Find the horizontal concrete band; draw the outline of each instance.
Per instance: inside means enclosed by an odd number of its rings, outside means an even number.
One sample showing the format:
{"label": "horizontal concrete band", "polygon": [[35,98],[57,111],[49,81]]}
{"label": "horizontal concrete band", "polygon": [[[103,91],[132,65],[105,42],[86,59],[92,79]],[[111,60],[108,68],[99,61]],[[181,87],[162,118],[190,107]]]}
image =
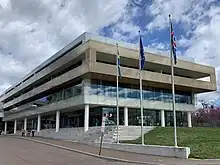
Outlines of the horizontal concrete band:
{"label": "horizontal concrete band", "polygon": [[[111,144],[103,143],[103,148],[108,148],[117,150],[122,151],[124,151],[136,153],[149,155],[160,156],[173,157],[185,159],[189,159],[188,158],[190,154],[190,148],[188,147],[178,147],[168,146],[150,145],[130,144]],[[96,143],[95,146],[99,146],[101,144]]]}

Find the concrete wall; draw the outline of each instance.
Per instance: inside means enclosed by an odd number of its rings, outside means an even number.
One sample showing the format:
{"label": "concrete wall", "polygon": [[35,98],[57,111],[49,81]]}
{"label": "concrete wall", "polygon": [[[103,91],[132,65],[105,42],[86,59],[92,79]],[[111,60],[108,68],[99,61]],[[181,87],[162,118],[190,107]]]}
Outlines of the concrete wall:
{"label": "concrete wall", "polygon": [[69,140],[80,140],[82,137],[84,133],[84,128],[60,128],[58,133],[57,131],[56,133],[55,129],[46,129],[42,130],[38,133],[36,133],[36,136],[40,136],[43,137],[56,139]]}
{"label": "concrete wall", "polygon": [[[188,158],[190,154],[190,148],[188,147],[178,147],[168,146],[150,145],[143,145],[145,146],[138,144],[108,144],[104,143],[103,146],[103,148],[109,148],[121,151],[125,151],[130,152],[142,154],[159,156],[174,157],[179,158],[188,159]],[[96,146],[99,146],[99,144],[96,144]]]}
{"label": "concrete wall", "polygon": [[[175,68],[180,68],[186,71],[191,71],[193,75],[195,71],[198,73],[206,73],[210,75],[215,75],[215,68],[210,66],[207,66],[199,64],[192,62],[181,60],[178,59],[178,62],[176,66],[175,64]],[[111,54],[116,54],[116,46],[95,41],[90,41],[89,44],[90,45],[89,47],[93,49],[95,49],[100,52],[103,52]],[[159,64],[170,67],[170,60],[169,56],[167,57],[145,52],[145,54],[147,62],[151,62],[155,64],[155,65]],[[135,60],[139,60],[138,49],[135,50],[127,48],[119,47],[120,51],[120,56],[123,57],[130,58]]]}
{"label": "concrete wall", "polygon": [[[212,91],[216,90],[216,83],[208,82],[187,78],[177,76],[176,75],[174,79],[175,83],[175,86],[178,87],[178,86],[187,87],[198,92],[202,92],[203,90]],[[171,80],[170,75],[153,72],[147,71],[142,71],[143,84],[148,84],[148,82],[152,82],[151,84],[155,83],[167,85],[167,84],[171,84]],[[115,66],[101,63],[93,63],[93,64],[90,71],[94,73],[102,74],[104,76],[115,76],[116,74],[116,70]],[[123,78],[136,80],[137,82],[139,79],[139,70],[130,68],[121,67],[121,73]]]}

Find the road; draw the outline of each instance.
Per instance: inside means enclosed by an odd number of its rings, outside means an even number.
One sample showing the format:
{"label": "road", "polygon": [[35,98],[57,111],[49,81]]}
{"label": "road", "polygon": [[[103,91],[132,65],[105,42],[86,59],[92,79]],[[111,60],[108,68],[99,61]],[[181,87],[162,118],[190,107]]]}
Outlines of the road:
{"label": "road", "polygon": [[[118,162],[114,162],[101,159],[73,152],[57,148],[51,147],[46,145],[33,142],[26,140],[13,138],[11,137],[7,137],[1,136],[0,139],[0,165],[41,165],[39,164],[46,165],[124,165],[128,164],[128,163]],[[130,162],[129,165],[134,165],[136,164],[132,164]]]}

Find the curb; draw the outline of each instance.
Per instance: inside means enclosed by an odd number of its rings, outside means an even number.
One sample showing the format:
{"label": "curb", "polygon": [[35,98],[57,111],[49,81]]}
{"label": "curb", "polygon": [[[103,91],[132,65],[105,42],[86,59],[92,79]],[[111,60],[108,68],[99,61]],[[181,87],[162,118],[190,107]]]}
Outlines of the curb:
{"label": "curb", "polygon": [[54,144],[46,142],[45,142],[38,140],[27,138],[25,138],[13,136],[14,137],[20,139],[27,140],[38,143],[43,144],[54,147],[70,151],[86,155],[98,158],[107,160],[111,161],[115,161],[127,163],[146,164],[144,165],[163,165],[165,164],[160,164],[156,163],[148,162],[135,161],[123,159],[112,157],[104,156],[91,153],[82,151],[80,150],[78,150],[66,147],[59,145]]}

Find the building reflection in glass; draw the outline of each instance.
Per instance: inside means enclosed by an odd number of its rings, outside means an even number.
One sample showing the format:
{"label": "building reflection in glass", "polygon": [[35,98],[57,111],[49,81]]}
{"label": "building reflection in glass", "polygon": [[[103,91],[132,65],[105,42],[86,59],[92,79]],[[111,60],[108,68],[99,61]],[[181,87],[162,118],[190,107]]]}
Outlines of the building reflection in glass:
{"label": "building reflection in glass", "polygon": [[62,112],[60,115],[60,128],[69,128],[80,127],[84,127],[84,111],[82,110],[78,110],[76,111],[66,112]]}
{"label": "building reflection in glass", "polygon": [[37,118],[32,118],[34,119],[27,119],[27,130],[32,130],[32,129],[36,130],[37,128]]}
{"label": "building reflection in glass", "polygon": [[22,130],[24,127],[24,120],[17,120],[17,130]]}
{"label": "building reflection in glass", "polygon": [[67,87],[59,91],[53,93],[47,96],[45,96],[35,101],[36,105],[39,106],[44,106],[44,105],[59,101],[68,99],[72,97],[78,96],[82,94],[82,84],[81,82],[79,83],[72,85],[74,86],[68,87]]}
{"label": "building reflection in glass", "polygon": [[[98,80],[92,80],[91,83],[90,95],[101,95],[111,97],[116,97],[116,84],[115,82],[111,82]],[[171,91],[164,89],[148,87],[143,87],[143,99],[146,100],[159,101],[168,102],[172,102],[172,95]],[[126,84],[119,84],[119,97],[123,98],[140,99],[139,87],[138,85]],[[179,103],[192,104],[192,97],[190,92],[176,91],[175,97],[176,103]]]}
{"label": "building reflection in glass", "polygon": [[[161,125],[160,118],[161,118],[160,115],[160,111],[158,110],[148,110],[144,109],[143,114],[144,112],[143,117],[143,122],[144,126],[159,126]],[[141,124],[141,113],[140,109],[136,109],[132,108],[134,109],[129,109],[128,112],[128,123],[129,125],[140,126]]]}
{"label": "building reflection in glass", "polygon": [[[186,127],[187,125],[187,112],[181,112],[177,111],[176,114],[176,123],[178,127]],[[165,126],[174,126],[173,117],[173,112],[171,111],[165,111]]]}
{"label": "building reflection in glass", "polygon": [[56,126],[56,115],[54,114],[50,114],[52,115],[42,116],[41,119],[41,129],[54,129]]}
{"label": "building reflection in glass", "polygon": [[[102,118],[102,116],[106,117],[106,126],[109,125],[116,125],[117,123],[117,114],[116,107],[97,107],[93,108],[90,108],[89,122],[89,126],[101,126]],[[123,108],[119,108],[119,125],[124,125],[124,110]]]}

